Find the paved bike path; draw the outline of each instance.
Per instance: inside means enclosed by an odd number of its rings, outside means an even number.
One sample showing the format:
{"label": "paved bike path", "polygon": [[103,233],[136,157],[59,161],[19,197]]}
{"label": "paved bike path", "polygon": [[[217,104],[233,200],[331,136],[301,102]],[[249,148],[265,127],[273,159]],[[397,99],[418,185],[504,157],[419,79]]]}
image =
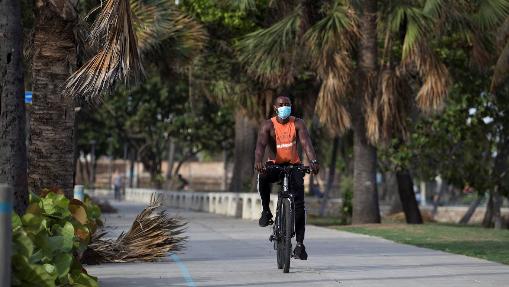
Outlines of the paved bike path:
{"label": "paved bike path", "polygon": [[[307,226],[305,243],[310,257],[307,261],[292,260],[290,273],[284,274],[276,268],[275,253],[269,240],[270,228],[259,228],[256,222],[231,218],[205,213],[190,212],[170,209],[170,214],[176,214],[185,218],[189,223],[187,234],[189,238],[186,251],[180,254],[169,256],[163,262],[147,263],[106,264],[96,266],[87,266],[89,273],[99,277],[101,286],[107,287],[114,286],[206,286],[210,287],[229,286],[387,286],[393,287],[402,286],[509,286],[509,266],[473,258],[399,244],[383,239],[312,226]],[[119,202],[112,202],[120,213],[106,216],[105,223],[113,238],[128,228],[137,212],[143,208],[142,204]]]}

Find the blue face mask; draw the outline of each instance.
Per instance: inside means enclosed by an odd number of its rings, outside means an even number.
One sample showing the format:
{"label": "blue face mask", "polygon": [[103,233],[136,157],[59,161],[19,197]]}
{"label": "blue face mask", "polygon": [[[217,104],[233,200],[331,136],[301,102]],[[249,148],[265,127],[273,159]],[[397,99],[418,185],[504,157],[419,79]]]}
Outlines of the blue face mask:
{"label": "blue face mask", "polygon": [[291,112],[291,106],[285,106],[277,108],[277,113],[278,117],[284,120],[290,116]]}

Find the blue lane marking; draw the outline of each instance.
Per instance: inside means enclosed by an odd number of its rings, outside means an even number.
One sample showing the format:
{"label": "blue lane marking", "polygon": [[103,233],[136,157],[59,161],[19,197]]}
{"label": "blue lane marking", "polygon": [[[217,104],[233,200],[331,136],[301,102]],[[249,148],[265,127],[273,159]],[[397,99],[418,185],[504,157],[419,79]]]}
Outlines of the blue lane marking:
{"label": "blue lane marking", "polygon": [[12,205],[8,202],[0,202],[0,214],[7,213],[11,213],[12,211]]}
{"label": "blue lane marking", "polygon": [[178,266],[182,276],[183,276],[186,282],[188,287],[196,287],[196,285],[191,277],[191,276],[186,266],[177,255],[172,253],[171,255],[170,253],[170,257],[177,265]]}

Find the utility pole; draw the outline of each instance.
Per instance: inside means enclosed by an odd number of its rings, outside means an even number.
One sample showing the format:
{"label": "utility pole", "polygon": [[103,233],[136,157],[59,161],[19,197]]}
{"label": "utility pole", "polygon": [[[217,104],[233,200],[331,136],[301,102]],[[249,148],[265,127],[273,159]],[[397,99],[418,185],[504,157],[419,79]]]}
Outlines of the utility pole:
{"label": "utility pole", "polygon": [[11,233],[12,229],[11,225],[12,203],[12,196],[13,190],[8,186],[4,184],[0,184],[0,286],[10,286],[11,268],[11,240],[12,236]]}

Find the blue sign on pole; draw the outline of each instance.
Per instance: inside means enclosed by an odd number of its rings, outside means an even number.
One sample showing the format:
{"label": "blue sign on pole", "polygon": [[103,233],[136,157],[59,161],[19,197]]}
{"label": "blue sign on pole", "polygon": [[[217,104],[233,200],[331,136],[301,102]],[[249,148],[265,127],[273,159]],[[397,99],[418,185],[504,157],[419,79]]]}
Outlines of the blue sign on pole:
{"label": "blue sign on pole", "polygon": [[32,91],[25,91],[25,104],[32,104]]}

